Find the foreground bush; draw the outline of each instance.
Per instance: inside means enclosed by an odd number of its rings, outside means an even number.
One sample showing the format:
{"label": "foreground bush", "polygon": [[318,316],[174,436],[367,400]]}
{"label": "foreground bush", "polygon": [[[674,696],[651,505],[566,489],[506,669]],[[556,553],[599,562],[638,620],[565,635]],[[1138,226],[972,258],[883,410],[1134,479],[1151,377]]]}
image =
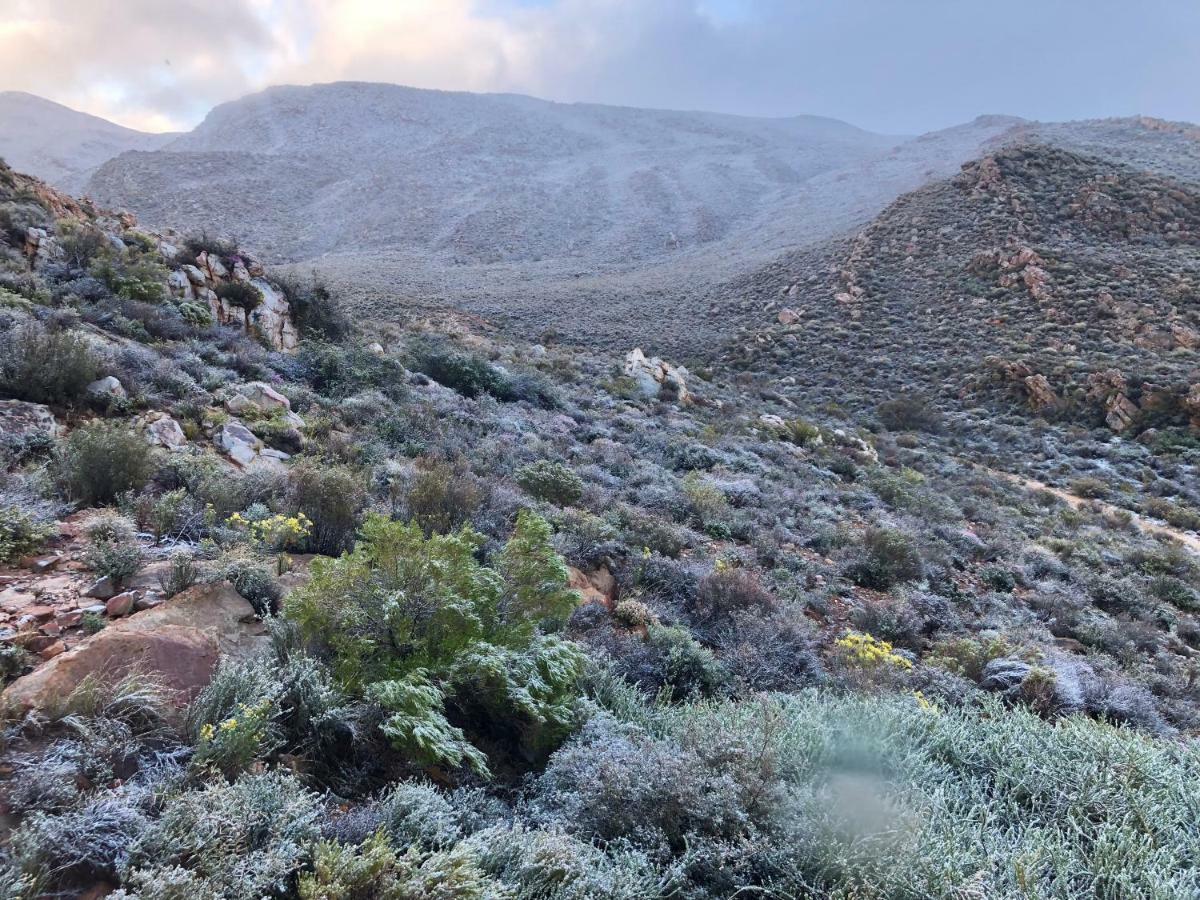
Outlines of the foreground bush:
{"label": "foreground bush", "polygon": [[546,730],[556,732],[567,724],[570,700],[583,659],[576,648],[538,632],[563,623],[577,602],[567,587],[567,569],[551,548],[549,525],[525,511],[495,570],[481,565],[474,557],[482,539],[471,530],[426,538],[420,526],[369,515],[355,551],[333,561],[315,560],[311,582],[288,597],[284,610],[312,649],[329,660],[336,677],[350,690],[364,692],[389,714],[382,728],[395,745],[421,764],[468,764],[480,771],[487,769],[484,756],[443,715],[447,702],[471,710],[488,723],[516,729],[518,741],[530,750],[546,745]]}

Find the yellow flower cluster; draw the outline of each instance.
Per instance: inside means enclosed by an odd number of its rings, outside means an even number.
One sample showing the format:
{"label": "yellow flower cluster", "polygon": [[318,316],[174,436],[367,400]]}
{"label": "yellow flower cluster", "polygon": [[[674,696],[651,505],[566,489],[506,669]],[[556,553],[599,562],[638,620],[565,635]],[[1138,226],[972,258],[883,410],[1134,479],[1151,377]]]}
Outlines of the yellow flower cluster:
{"label": "yellow flower cluster", "polygon": [[226,521],[230,526],[241,529],[245,529],[251,538],[273,549],[284,550],[294,547],[311,533],[312,522],[303,512],[293,516],[274,515],[264,519],[251,521],[246,519],[241,513],[235,513]]}
{"label": "yellow flower cluster", "polygon": [[880,640],[869,634],[849,630],[844,636],[835,642],[835,646],[841,651],[848,662],[861,668],[874,670],[886,666],[893,666],[908,670],[912,669],[912,662],[896,652],[890,642]]}
{"label": "yellow flower cluster", "polygon": [[[218,735],[231,733],[236,731],[241,723],[238,716],[234,715],[222,721],[217,725],[207,723],[201,727],[199,734],[202,741],[206,743],[212,742]],[[270,706],[270,700],[264,700],[252,706],[244,703],[238,704],[238,712],[248,727],[257,728],[265,718]]]}

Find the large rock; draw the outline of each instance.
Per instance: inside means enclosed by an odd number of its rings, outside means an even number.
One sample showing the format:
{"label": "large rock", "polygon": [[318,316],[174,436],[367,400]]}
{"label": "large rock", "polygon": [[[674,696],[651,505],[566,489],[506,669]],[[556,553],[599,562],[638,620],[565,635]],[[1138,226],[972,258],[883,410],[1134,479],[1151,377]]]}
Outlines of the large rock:
{"label": "large rock", "polygon": [[234,419],[220,426],[213,438],[214,443],[233,461],[244,467],[253,468],[276,469],[280,468],[283,460],[289,459],[288,454],[265,447],[263,441],[256,436],[243,424]]}
{"label": "large rock", "polygon": [[236,421],[231,421],[222,425],[214,436],[214,444],[232,459],[242,465],[249,465],[257,458],[259,450],[263,447],[263,442],[241,423]]}
{"label": "large rock", "polygon": [[1045,375],[1038,373],[1024,377],[1023,382],[1030,407],[1036,412],[1052,410],[1058,407],[1060,400]]}
{"label": "large rock", "polygon": [[52,438],[59,434],[60,427],[48,407],[38,404],[15,400],[0,401],[0,436],[7,438],[27,438],[39,435]]}
{"label": "large rock", "polygon": [[91,382],[86,389],[89,396],[99,399],[125,398],[128,394],[118,378],[110,375]]}
{"label": "large rock", "polygon": [[181,450],[187,446],[187,438],[179,423],[168,414],[163,412],[151,412],[141,421],[147,438],[152,444],[164,447],[169,450]]}
{"label": "large rock", "polygon": [[220,658],[249,659],[266,648],[270,641],[265,627],[255,616],[251,605],[226,582],[194,586],[166,603],[114,622],[68,651],[54,657],[42,667],[10,684],[0,696],[0,708],[7,710],[51,709],[62,704],[88,676],[114,681],[135,672],[160,681],[181,708],[210,681]]}
{"label": "large rock", "polygon": [[626,355],[623,371],[625,375],[634,379],[642,396],[648,399],[658,398],[671,401],[686,402],[690,396],[686,384],[688,373],[684,367],[674,366],[657,357],[647,358],[640,348],[635,348]]}

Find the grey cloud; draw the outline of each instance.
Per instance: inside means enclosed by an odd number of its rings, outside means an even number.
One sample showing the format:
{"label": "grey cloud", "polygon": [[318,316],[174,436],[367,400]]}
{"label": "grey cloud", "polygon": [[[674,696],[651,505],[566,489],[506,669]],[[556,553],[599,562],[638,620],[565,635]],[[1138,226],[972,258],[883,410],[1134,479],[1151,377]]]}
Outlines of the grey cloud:
{"label": "grey cloud", "polygon": [[130,121],[160,116],[189,125],[213,104],[271,83],[361,79],[460,89],[519,91],[555,99],[777,115],[812,113],[835,116],[875,130],[908,133],[941,127],[994,111],[1052,120],[1142,113],[1200,121],[1200,4],[1175,0],[1011,0],[1004,4],[966,0],[395,0],[383,4],[366,0],[183,0],[167,4],[147,0],[101,3],[78,0],[0,0],[1,22],[30,20],[50,25],[15,39],[0,23],[0,88],[21,88]]}

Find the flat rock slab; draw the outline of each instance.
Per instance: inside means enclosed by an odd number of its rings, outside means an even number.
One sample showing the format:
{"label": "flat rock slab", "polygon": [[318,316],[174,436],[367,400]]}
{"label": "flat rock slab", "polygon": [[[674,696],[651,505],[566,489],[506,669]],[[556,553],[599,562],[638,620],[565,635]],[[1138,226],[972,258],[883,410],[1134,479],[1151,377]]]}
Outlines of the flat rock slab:
{"label": "flat rock slab", "polygon": [[211,679],[221,656],[242,659],[253,657],[270,643],[265,626],[256,619],[251,605],[226,582],[192,587],[166,603],[115,622],[68,651],[58,654],[37,670],[13,682],[0,696],[0,709],[17,712],[33,709],[51,709],[62,704],[86,677],[94,676],[114,681],[134,671],[162,681],[180,707],[191,701]]}

